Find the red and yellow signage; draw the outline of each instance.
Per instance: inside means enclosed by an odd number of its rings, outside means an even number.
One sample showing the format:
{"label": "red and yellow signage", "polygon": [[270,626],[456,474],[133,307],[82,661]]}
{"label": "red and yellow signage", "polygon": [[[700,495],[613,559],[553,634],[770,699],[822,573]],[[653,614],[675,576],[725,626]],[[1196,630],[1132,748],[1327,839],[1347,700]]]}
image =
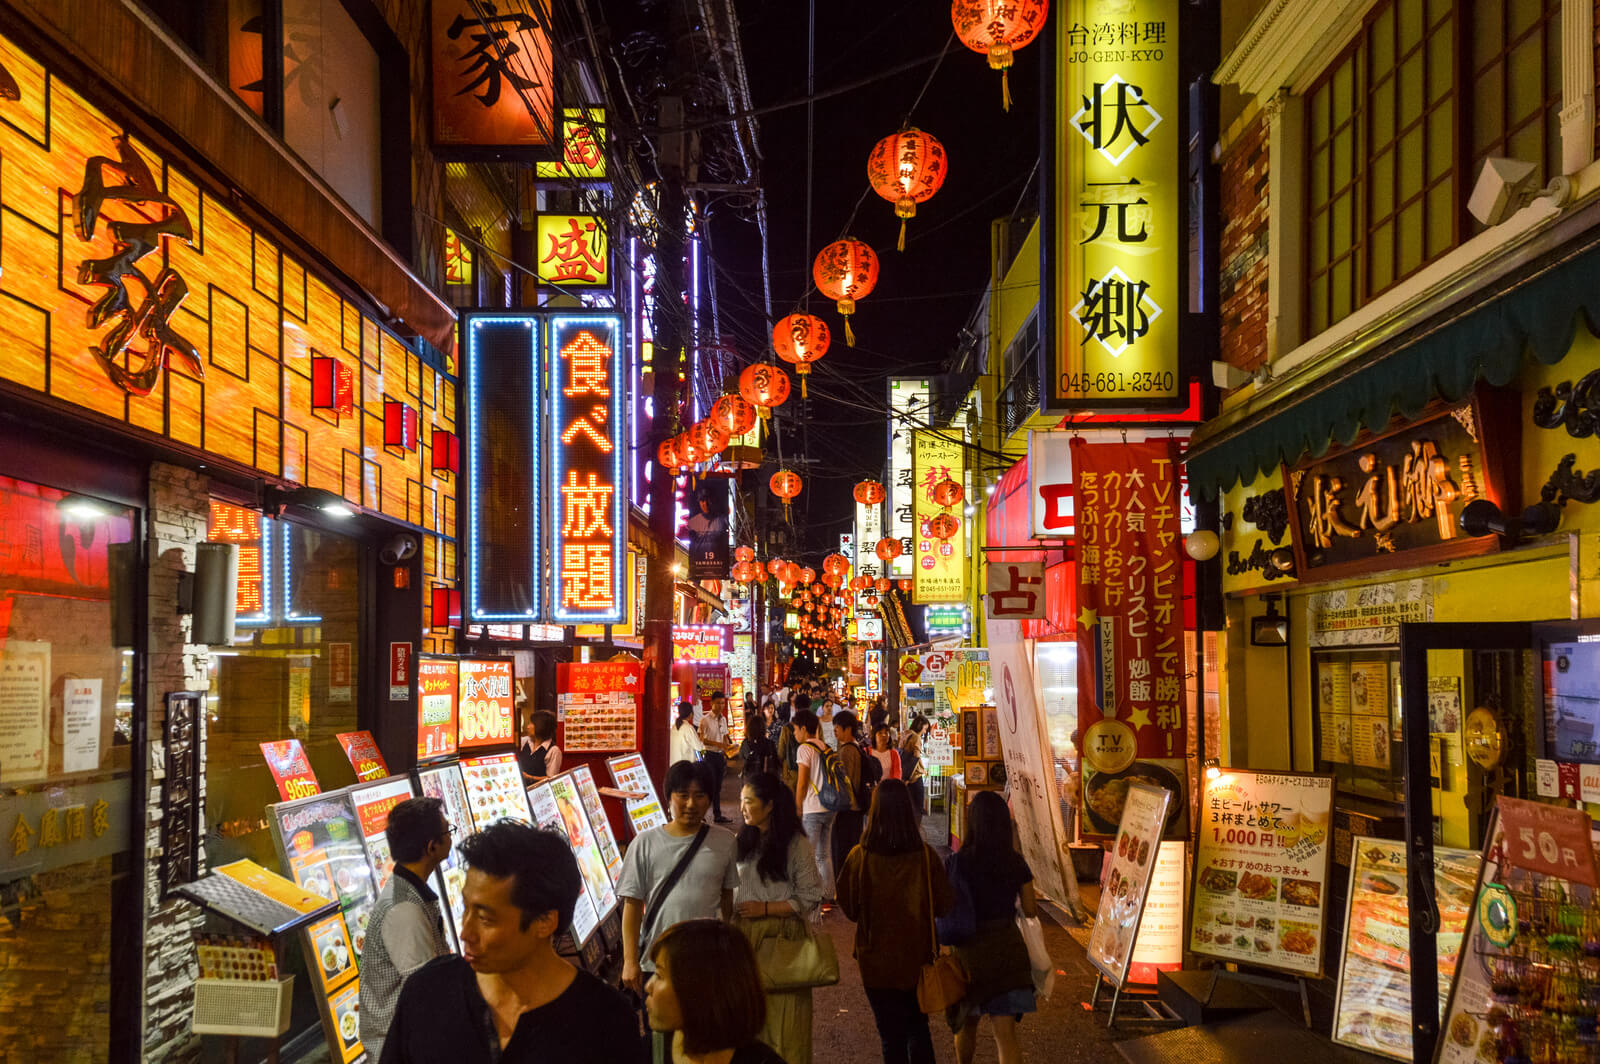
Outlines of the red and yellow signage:
{"label": "red and yellow signage", "polygon": [[672,629],[673,660],[680,663],[723,664],[729,644],[729,627],[724,625],[674,625]]}
{"label": "red and yellow signage", "polygon": [[390,773],[370,731],[338,733],[337,738],[355,772],[358,783],[387,777]]}
{"label": "red and yellow signage", "polygon": [[549,449],[551,481],[549,491],[551,567],[555,579],[549,598],[551,620],[559,624],[618,624],[625,618],[626,574],[626,486],[623,480],[624,439],[621,320],[618,316],[576,312],[551,314],[548,320],[550,385]]}
{"label": "red and yellow signage", "polygon": [[1068,0],[1055,15],[1054,144],[1048,155],[1052,171],[1042,255],[1049,322],[1045,344],[1044,407],[1049,410],[1167,406],[1179,400],[1185,386],[1179,375],[1179,324],[1185,305],[1179,279],[1186,238],[1179,226],[1180,129],[1184,105],[1179,76],[1178,5],[1176,0]]}
{"label": "red and yellow signage", "polygon": [[454,754],[458,748],[457,730],[458,664],[454,659],[420,658],[418,664],[418,737],[417,756],[419,760]]}
{"label": "red and yellow signage", "polygon": [[485,746],[510,744],[515,740],[514,677],[513,660],[507,659],[461,660],[457,663],[459,672],[459,745],[461,749]]}
{"label": "red and yellow signage", "polygon": [[[915,429],[912,434],[914,489],[913,600],[920,604],[965,602],[966,594],[968,520],[960,503],[947,508],[935,501],[935,489],[947,480],[963,485],[965,478],[965,453],[960,429]],[[957,522],[957,531],[946,540],[933,535],[934,518],[945,514]]]}
{"label": "red and yellow signage", "polygon": [[546,5],[540,0],[527,4],[480,4],[467,0],[434,0],[432,7],[433,127],[435,149],[470,148],[537,147],[549,144],[554,124],[554,74]]}
{"label": "red and yellow signage", "polygon": [[253,510],[211,499],[208,542],[238,544],[238,569],[236,599],[236,619],[240,621],[262,621],[268,618],[265,551],[266,543],[263,531],[263,515]]}
{"label": "red and yellow signage", "polygon": [[605,138],[605,112],[603,108],[563,108],[561,159],[557,161],[540,161],[535,164],[536,177],[543,179],[592,181],[604,180],[607,175],[604,150]]}
{"label": "red and yellow signage", "polygon": [[284,801],[307,797],[321,793],[321,789],[300,741],[295,739],[261,743],[260,747],[270,772]]}
{"label": "red and yellow signage", "polygon": [[446,228],[444,232],[443,254],[444,278],[446,284],[455,285],[472,285],[474,278],[473,250],[454,229]]}
{"label": "red and yellow signage", "polygon": [[610,286],[609,253],[605,222],[601,216],[584,214],[540,214],[537,220],[537,273],[540,283],[565,287],[605,288]]}

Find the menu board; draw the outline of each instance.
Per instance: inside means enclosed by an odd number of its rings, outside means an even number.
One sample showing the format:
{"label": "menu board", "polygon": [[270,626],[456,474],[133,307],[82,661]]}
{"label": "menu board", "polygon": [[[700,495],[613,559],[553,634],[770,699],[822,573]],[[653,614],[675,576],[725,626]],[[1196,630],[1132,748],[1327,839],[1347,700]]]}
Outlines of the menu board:
{"label": "menu board", "polygon": [[451,849],[437,870],[450,918],[446,928],[453,946],[459,948],[459,932],[465,912],[463,891],[467,867],[460,851],[460,843],[471,833],[473,824],[467,794],[459,767],[454,762],[431,768],[419,768],[417,775],[421,794],[441,800],[445,817],[454,827]]}
{"label": "menu board", "polygon": [[[1412,1061],[1409,925],[1405,843],[1359,836],[1353,842],[1343,959],[1339,973],[1332,1040],[1404,1061]],[[1440,917],[1437,941],[1439,1007],[1442,1015],[1472,909],[1480,857],[1476,851],[1434,847],[1435,898]]]}
{"label": "menu board", "polygon": [[614,885],[620,877],[622,868],[622,857],[603,806],[591,769],[588,765],[580,765],[571,772],[597,840],[607,873]]}
{"label": "menu board", "polygon": [[353,786],[348,792],[356,811],[376,890],[381,891],[392,875],[394,863],[386,836],[388,812],[401,802],[415,796],[410,779],[403,777],[393,777],[376,783]]}
{"label": "menu board", "polygon": [[[533,785],[527,789],[527,799],[533,813],[534,823],[542,829],[553,831],[567,837],[566,826],[552,787],[553,779]],[[601,922],[591,895],[587,888],[579,894],[574,907],[571,931],[575,943],[581,948]],[[583,867],[580,860],[580,874]]]}
{"label": "menu board", "polygon": [[514,753],[464,759],[459,762],[474,830],[482,830],[499,819],[508,818],[525,823],[531,823],[527,798],[521,786],[521,777]]}
{"label": "menu board", "polygon": [[1157,984],[1159,972],[1180,970],[1182,966],[1184,921],[1185,917],[1186,844],[1183,840],[1168,840],[1161,842],[1134,945],[1128,981],[1135,984]]}
{"label": "menu board", "polygon": [[281,798],[288,801],[319,794],[321,789],[299,739],[290,739],[281,741],[260,743],[260,747],[269,770],[278,788]]}
{"label": "menu board", "polygon": [[1388,709],[1388,662],[1381,660],[1352,661],[1349,666],[1352,758],[1355,765],[1386,770],[1390,767],[1390,719]]}
{"label": "menu board", "polygon": [[330,995],[346,982],[355,978],[357,973],[355,952],[345,922],[336,914],[313,924],[307,930],[306,938],[310,945],[310,956],[316,958],[315,967],[324,996]]}
{"label": "menu board", "polygon": [[328,1003],[340,1059],[345,1064],[349,1064],[363,1055],[364,1049],[359,1038],[359,991],[358,980],[353,980],[329,996]]}
{"label": "menu board", "polygon": [[664,826],[668,821],[656,793],[653,783],[645,767],[641,753],[633,753],[607,759],[606,763],[614,784],[620,790],[645,794],[649,797],[637,799],[627,799],[625,803],[626,811],[635,836],[650,828]]}
{"label": "menu board", "polygon": [[1144,784],[1129,785],[1115,846],[1110,852],[1110,865],[1106,872],[1097,915],[1087,948],[1089,962],[1116,987],[1125,986],[1135,941],[1159,851],[1171,793],[1165,789]]}
{"label": "menu board", "polygon": [[1319,720],[1321,760],[1332,763],[1350,764],[1353,757],[1350,705],[1350,666],[1346,660],[1320,660],[1317,664],[1317,705]]}
{"label": "menu board", "polygon": [[509,745],[515,741],[514,706],[514,661],[510,658],[493,659],[462,659],[457,662],[458,676],[458,742],[461,749],[497,745]]}
{"label": "menu board", "polygon": [[617,897],[596,832],[586,810],[573,773],[563,773],[548,781],[565,833],[576,857],[581,875],[599,918],[604,920],[617,905]]}
{"label": "menu board", "polygon": [[360,783],[385,778],[390,773],[370,731],[358,731],[347,733],[340,733],[336,736]]}
{"label": "menu board", "polygon": [[563,749],[574,752],[632,750],[638,747],[638,698],[642,690],[643,667],[636,661],[614,661],[598,663],[570,663],[557,665],[558,715],[563,723]]}
{"label": "menu board", "polygon": [[1326,906],[1326,884],[1330,865],[1332,777],[1227,769],[1203,784],[1189,950],[1237,962],[1311,977],[1322,975]]}
{"label": "menu board", "polygon": [[418,723],[417,758],[422,760],[454,754],[457,749],[457,719],[458,677],[457,662],[452,659],[423,657],[418,660]]}

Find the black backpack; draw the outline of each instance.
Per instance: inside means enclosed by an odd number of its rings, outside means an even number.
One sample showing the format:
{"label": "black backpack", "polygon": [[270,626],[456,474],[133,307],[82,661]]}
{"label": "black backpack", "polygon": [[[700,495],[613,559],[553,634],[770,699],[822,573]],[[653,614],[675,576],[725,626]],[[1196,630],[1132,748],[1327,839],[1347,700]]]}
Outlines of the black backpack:
{"label": "black backpack", "polygon": [[865,744],[857,744],[861,750],[861,773],[860,792],[858,796],[858,803],[864,812],[869,806],[872,790],[883,778],[883,767],[881,762]]}

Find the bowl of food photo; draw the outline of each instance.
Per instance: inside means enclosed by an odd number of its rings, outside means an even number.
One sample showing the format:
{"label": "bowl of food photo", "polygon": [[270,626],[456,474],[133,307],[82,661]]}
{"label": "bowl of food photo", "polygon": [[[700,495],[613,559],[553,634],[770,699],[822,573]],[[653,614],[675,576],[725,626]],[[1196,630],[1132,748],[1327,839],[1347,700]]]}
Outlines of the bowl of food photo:
{"label": "bowl of food photo", "polygon": [[1182,814],[1184,798],[1182,781],[1172,770],[1152,762],[1136,761],[1126,769],[1115,773],[1096,773],[1086,781],[1085,807],[1089,821],[1095,832],[1110,835],[1118,833],[1129,788],[1133,784],[1140,783],[1164,788],[1173,795],[1168,810],[1165,827],[1170,829]]}

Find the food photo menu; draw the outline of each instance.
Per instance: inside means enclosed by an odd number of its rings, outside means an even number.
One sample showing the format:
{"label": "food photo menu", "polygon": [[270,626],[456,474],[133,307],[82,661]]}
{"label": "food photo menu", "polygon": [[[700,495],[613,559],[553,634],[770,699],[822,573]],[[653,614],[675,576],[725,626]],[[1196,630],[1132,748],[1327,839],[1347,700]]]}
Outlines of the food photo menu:
{"label": "food photo menu", "polygon": [[551,795],[555,802],[565,833],[577,859],[579,869],[599,919],[604,920],[616,906],[617,898],[595,831],[585,808],[578,786],[571,773],[563,773],[548,781]]}
{"label": "food photo menu", "polygon": [[617,789],[627,792],[641,794],[646,797],[626,800],[625,807],[635,836],[649,828],[663,826],[668,822],[641,754],[631,753],[607,759],[606,764]]}
{"label": "food photo menu", "polygon": [[463,892],[466,868],[459,846],[472,832],[472,819],[465,787],[459,767],[452,763],[432,768],[418,769],[418,777],[421,794],[441,800],[446,820],[454,826],[450,853],[440,865],[438,872],[450,918],[447,924],[447,932],[454,948],[459,948],[459,933],[465,910]]}
{"label": "food photo menu", "polygon": [[522,788],[520,771],[513,753],[464,758],[459,763],[474,828],[480,831],[499,819],[508,818],[524,823],[532,823],[527,796]]}
{"label": "food photo menu", "polygon": [[[527,791],[528,802],[532,810],[535,824],[539,828],[556,832],[567,838],[567,833],[561,809],[552,790],[550,780],[530,786]],[[573,914],[571,933],[575,944],[581,949],[599,925],[600,917],[596,910],[589,890],[585,889],[577,898]],[[580,873],[583,866],[580,859]]]}
{"label": "food photo menu", "polygon": [[1172,795],[1167,789],[1143,784],[1129,785],[1116,843],[1113,850],[1087,950],[1089,960],[1099,972],[1119,988],[1126,982],[1135,940],[1161,844],[1161,837]]}
{"label": "food photo menu", "polygon": [[349,789],[349,794],[356,811],[376,891],[381,891],[392,875],[394,862],[386,836],[388,812],[401,802],[415,796],[410,780],[405,777],[392,777],[372,784],[359,784]]}
{"label": "food photo menu", "polygon": [[588,765],[580,765],[571,772],[591,824],[607,872],[614,885],[620,877],[623,861],[591,770]]}

